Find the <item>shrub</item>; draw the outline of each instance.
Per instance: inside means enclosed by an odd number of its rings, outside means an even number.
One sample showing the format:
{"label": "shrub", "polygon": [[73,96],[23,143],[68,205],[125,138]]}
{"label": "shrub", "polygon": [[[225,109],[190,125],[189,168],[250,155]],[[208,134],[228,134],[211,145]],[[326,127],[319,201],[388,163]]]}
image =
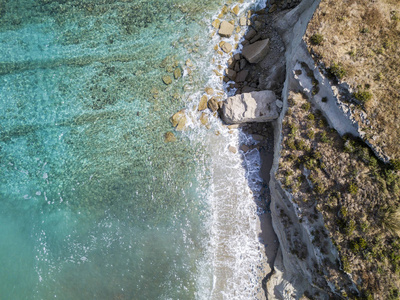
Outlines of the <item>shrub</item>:
{"label": "shrub", "polygon": [[306,117],[310,120],[314,120],[315,118],[315,116],[311,113]]}
{"label": "shrub", "polygon": [[322,132],[320,138],[321,142],[326,143],[330,142],[329,141],[328,136],[327,138],[326,132]]}
{"label": "shrub", "polygon": [[358,190],[358,188],[356,184],[355,183],[351,183],[349,186],[349,189],[348,189],[350,193],[350,194],[355,195],[357,194]]}
{"label": "shrub", "polygon": [[313,130],[309,130],[307,134],[308,138],[310,139],[314,139],[315,135],[315,132]]}
{"label": "shrub", "polygon": [[336,76],[339,80],[343,79],[346,75],[346,71],[345,71],[340,63],[334,63],[336,62],[332,63],[328,70],[331,75]]}
{"label": "shrub", "polygon": [[368,91],[359,91],[353,94],[354,98],[361,102],[364,103],[368,102],[372,98],[372,94]]}
{"label": "shrub", "polygon": [[400,160],[398,159],[392,159],[390,162],[393,169],[397,171],[400,170]]}
{"label": "shrub", "polygon": [[316,33],[317,34],[313,34],[310,38],[310,42],[314,45],[321,45],[324,39],[322,34]]}
{"label": "shrub", "polygon": [[382,227],[386,230],[390,231],[391,233],[399,236],[400,234],[400,208],[395,209],[390,207],[384,211],[380,211],[380,219]]}
{"label": "shrub", "polygon": [[311,105],[309,102],[307,102],[303,104],[302,107],[303,109],[308,111],[309,109],[310,111]]}
{"label": "shrub", "polygon": [[347,224],[345,230],[346,235],[351,236],[349,235],[353,235],[352,234],[356,228],[356,224],[354,220],[350,220]]}

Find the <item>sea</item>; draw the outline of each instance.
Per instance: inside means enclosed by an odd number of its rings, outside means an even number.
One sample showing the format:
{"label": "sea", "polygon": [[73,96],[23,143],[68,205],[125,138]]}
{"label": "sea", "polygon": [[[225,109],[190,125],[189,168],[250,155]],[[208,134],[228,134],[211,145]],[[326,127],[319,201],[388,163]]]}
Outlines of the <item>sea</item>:
{"label": "sea", "polygon": [[[228,55],[215,52],[214,48],[220,39],[211,24],[225,5],[229,10],[238,5],[240,9],[239,16],[246,16],[248,9],[261,9],[264,3],[247,0],[237,2],[216,0],[0,0],[0,300],[52,299],[252,299],[259,290],[261,278],[258,273],[263,248],[257,234],[258,218],[257,195],[263,184],[259,176],[260,156],[256,149],[245,154],[239,150],[239,143],[256,144],[254,140],[239,129],[229,129],[210,111],[204,111],[210,119],[206,127],[201,124],[197,105],[207,86],[222,97],[227,97],[226,86],[213,70],[220,66],[225,68]],[[178,132],[171,125],[170,116],[184,108],[187,120],[185,131]],[[177,141],[166,142],[164,135],[172,131]],[[222,18],[238,21],[238,17],[229,11]],[[178,68],[183,75],[175,80],[172,72]],[[165,85],[162,76],[171,76],[172,84]]]}

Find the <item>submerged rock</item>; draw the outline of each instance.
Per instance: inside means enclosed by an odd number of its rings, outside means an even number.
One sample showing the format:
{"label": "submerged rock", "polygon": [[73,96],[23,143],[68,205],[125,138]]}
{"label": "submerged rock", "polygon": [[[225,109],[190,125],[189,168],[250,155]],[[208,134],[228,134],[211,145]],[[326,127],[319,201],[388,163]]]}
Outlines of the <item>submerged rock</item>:
{"label": "submerged rock", "polygon": [[181,77],[182,76],[182,72],[180,67],[179,67],[175,69],[174,72],[174,78],[177,79]]}
{"label": "submerged rock", "polygon": [[177,140],[175,135],[173,134],[175,133],[168,131],[170,132],[166,132],[164,136],[164,142],[166,143],[171,142],[175,142]]}
{"label": "submerged rock", "polygon": [[185,128],[186,122],[187,121],[186,117],[185,110],[181,110],[173,115],[170,120],[173,126],[176,127],[176,130],[181,131]]}
{"label": "submerged rock", "polygon": [[269,39],[265,39],[265,40],[258,41],[252,44],[251,44],[244,46],[243,51],[242,49],[242,54],[246,59],[249,63],[257,63],[261,61],[266,55],[269,47]]}
{"label": "submerged rock", "polygon": [[171,84],[172,82],[172,78],[170,76],[166,75],[162,77],[163,82],[167,85]]}
{"label": "submerged rock", "polygon": [[240,94],[227,98],[222,105],[222,119],[228,124],[238,124],[248,122],[267,122],[278,118],[279,115],[276,104],[276,97],[273,91],[265,90],[267,91],[253,92]]}

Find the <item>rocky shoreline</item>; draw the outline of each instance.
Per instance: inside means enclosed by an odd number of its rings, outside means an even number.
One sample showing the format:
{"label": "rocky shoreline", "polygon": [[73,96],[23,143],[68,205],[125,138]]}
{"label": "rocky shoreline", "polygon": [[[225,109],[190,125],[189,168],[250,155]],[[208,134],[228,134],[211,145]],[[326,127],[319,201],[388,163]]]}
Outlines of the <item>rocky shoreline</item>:
{"label": "rocky shoreline", "polygon": [[[282,136],[282,121],[287,109],[289,92],[293,90],[304,92],[301,82],[292,74],[298,61],[308,61],[310,70],[315,68],[302,40],[309,21],[321,0],[291,0],[277,1],[271,0],[266,8],[259,11],[249,13],[234,20],[225,20],[224,16],[230,10],[226,5],[212,25],[221,39],[215,50],[218,54],[231,53],[226,70],[213,71],[225,84],[227,92],[235,95],[223,100],[217,96],[211,88],[206,88],[205,93],[201,98],[197,109],[200,113],[200,122],[207,127],[209,114],[202,112],[208,108],[216,117],[217,111],[230,129],[241,127],[243,131],[260,142],[257,147],[261,157],[261,176],[265,184],[258,204],[261,212],[259,216],[261,226],[258,233],[259,239],[264,246],[267,263],[263,270],[259,270],[261,278],[264,277],[262,284],[265,294],[258,294],[256,299],[298,299],[303,296],[320,299],[341,298],[340,294],[324,277],[320,267],[322,263],[321,258],[310,234],[310,228],[301,222],[296,205],[292,202],[290,193],[284,190],[279,180],[275,178],[280,159]],[[250,25],[240,46],[224,40],[240,31],[240,26]],[[184,130],[186,122],[185,110],[172,115],[171,121],[177,130]],[[340,261],[337,251],[329,239],[329,260]],[[347,120],[345,116],[332,114],[332,123],[343,124],[340,119]],[[243,143],[238,147],[244,153],[250,150],[252,146]],[[304,259],[300,259],[293,249],[304,252]],[[318,214],[317,226],[323,226],[323,218]],[[233,15],[238,15],[238,5],[230,9]],[[241,52],[232,53],[237,47],[241,47]],[[230,147],[230,152],[237,153],[236,148]],[[347,286],[354,285],[349,277]],[[352,127],[348,127],[342,129],[348,133]]]}

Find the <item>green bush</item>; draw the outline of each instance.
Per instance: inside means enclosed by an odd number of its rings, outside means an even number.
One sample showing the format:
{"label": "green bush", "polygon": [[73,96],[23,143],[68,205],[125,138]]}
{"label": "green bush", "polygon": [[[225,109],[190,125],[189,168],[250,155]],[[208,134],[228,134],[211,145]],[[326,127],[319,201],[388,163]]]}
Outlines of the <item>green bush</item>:
{"label": "green bush", "polygon": [[306,117],[310,120],[315,120],[315,116],[311,113]]}
{"label": "green bush", "polygon": [[310,38],[310,42],[314,45],[321,45],[324,39],[322,34],[316,33],[317,34],[313,34]]}
{"label": "green bush", "polygon": [[320,136],[320,138],[321,142],[326,143],[330,142],[329,141],[329,138],[327,137],[326,132],[322,132]]}
{"label": "green bush", "polygon": [[368,91],[359,91],[355,93],[354,94],[355,99],[356,99],[361,102],[364,103],[368,102],[372,98],[372,94]]}
{"label": "green bush", "polygon": [[339,79],[341,80],[342,79],[346,76],[346,71],[345,71],[340,63],[334,63],[336,62],[332,63],[328,70],[331,75],[335,76]]}
{"label": "green bush", "polygon": [[349,189],[348,189],[350,193],[350,194],[355,195],[357,194],[358,190],[358,188],[356,184],[355,183],[351,183],[349,186]]}
{"label": "green bush", "polygon": [[400,160],[398,159],[393,159],[390,161],[392,168],[393,166],[393,169],[397,171],[400,170]]}
{"label": "green bush", "polygon": [[303,109],[308,111],[309,109],[310,111],[311,105],[309,102],[304,103],[301,107],[303,108]]}
{"label": "green bush", "polygon": [[313,130],[309,130],[307,134],[308,138],[310,139],[314,139],[315,137],[315,132]]}

